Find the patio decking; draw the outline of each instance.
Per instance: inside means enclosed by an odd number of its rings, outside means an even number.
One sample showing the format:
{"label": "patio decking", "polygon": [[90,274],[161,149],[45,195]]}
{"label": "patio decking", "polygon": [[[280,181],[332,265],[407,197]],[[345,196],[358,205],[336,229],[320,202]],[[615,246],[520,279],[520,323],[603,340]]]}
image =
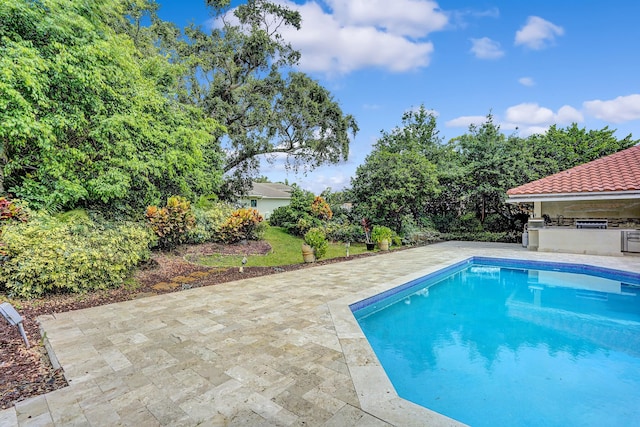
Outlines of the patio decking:
{"label": "patio decking", "polygon": [[455,421],[398,398],[349,311],[348,304],[474,255],[582,263],[640,272],[640,257],[610,257],[530,252],[518,245],[449,242],[379,256],[147,298],[41,318],[42,328],[69,382],[69,387],[18,403],[15,407],[0,412],[0,426],[157,426],[228,426],[327,426],[458,425]]}

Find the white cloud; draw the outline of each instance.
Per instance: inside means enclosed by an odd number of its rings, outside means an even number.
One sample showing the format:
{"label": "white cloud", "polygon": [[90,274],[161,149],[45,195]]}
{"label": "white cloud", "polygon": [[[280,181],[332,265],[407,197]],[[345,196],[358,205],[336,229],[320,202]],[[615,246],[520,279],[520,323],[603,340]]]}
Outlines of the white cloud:
{"label": "white cloud", "polygon": [[445,122],[446,127],[462,127],[467,128],[471,125],[480,125],[485,122],[486,122],[487,118],[486,116],[462,116]]}
{"label": "white cloud", "polygon": [[519,79],[518,80],[518,81],[521,85],[526,86],[534,86],[535,84],[534,80],[530,77],[523,77]]}
{"label": "white cloud", "polygon": [[552,124],[564,125],[575,123],[583,122],[584,118],[582,113],[576,109],[567,105],[563,106],[556,112],[548,108],[542,107],[535,103],[523,103],[507,108],[505,114],[505,118],[504,122],[500,123],[502,129],[517,130],[520,136],[526,137],[532,134],[540,134],[545,132]]}
{"label": "white cloud", "polygon": [[529,124],[545,124],[553,122],[554,115],[553,111],[547,108],[541,107],[537,104],[533,103],[524,103],[510,107],[506,111],[506,119],[508,122]]}
{"label": "white cloud", "polygon": [[524,46],[535,50],[539,50],[544,48],[555,41],[556,36],[562,36],[564,33],[564,29],[548,21],[536,16],[529,16],[527,22],[521,29],[516,32],[515,45],[524,45]]}
{"label": "white cloud", "polygon": [[[434,48],[433,44],[425,39],[432,32],[444,29],[449,23],[447,14],[440,10],[436,2],[429,0],[397,0],[391,8],[386,0],[309,0],[303,4],[297,4],[289,0],[275,0],[280,4],[300,12],[302,19],[301,30],[281,26],[280,34],[303,54],[299,66],[302,71],[313,72],[345,74],[362,68],[376,67],[395,72],[404,72],[429,66]],[[220,26],[219,22],[209,22],[210,27]]]}
{"label": "white cloud", "polygon": [[500,43],[491,39],[487,37],[484,37],[479,39],[471,38],[472,46],[470,50],[475,56],[476,58],[483,59],[496,59],[504,56],[504,52],[501,48]]}
{"label": "white cloud", "polygon": [[568,124],[574,122],[581,122],[585,119],[580,112],[574,108],[566,105],[560,108],[556,114],[549,108],[542,107],[535,103],[523,103],[508,108],[506,111],[506,122],[512,123],[518,126],[542,125],[544,126],[554,124]]}
{"label": "white cloud", "polygon": [[387,33],[417,38],[423,37],[432,32],[443,29],[448,23],[448,16],[440,10],[436,2],[428,0],[395,0],[392,8],[387,0],[327,0],[326,2],[334,12],[333,17],[342,26],[372,27],[383,30]]}
{"label": "white cloud", "polygon": [[635,120],[640,120],[640,94],[631,94],[633,95],[620,96],[612,100],[605,100],[607,101],[597,100],[587,101],[582,104],[588,114],[602,120],[618,123]]}
{"label": "white cloud", "polygon": [[341,173],[333,173],[328,176],[323,173],[316,173],[311,176],[306,176],[302,177],[298,176],[291,182],[296,182],[304,189],[310,191],[315,194],[318,195],[328,188],[331,188],[332,191],[339,191],[350,185],[351,177]]}
{"label": "white cloud", "polygon": [[556,123],[561,124],[567,124],[583,122],[584,118],[583,114],[579,111],[571,106],[565,105],[559,109],[556,115]]}

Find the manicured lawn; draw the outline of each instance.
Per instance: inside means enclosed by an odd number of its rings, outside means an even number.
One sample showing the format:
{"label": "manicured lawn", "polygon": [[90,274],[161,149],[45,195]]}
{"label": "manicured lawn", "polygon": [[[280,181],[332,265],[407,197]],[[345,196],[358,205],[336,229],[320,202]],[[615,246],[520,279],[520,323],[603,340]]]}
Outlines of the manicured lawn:
{"label": "manicured lawn", "polygon": [[[271,245],[272,249],[267,255],[249,255],[246,266],[266,266],[271,267],[303,263],[301,251],[302,238],[296,237],[289,234],[280,227],[268,227],[266,232],[264,238]],[[227,255],[214,255],[198,259],[198,263],[209,266],[218,267],[229,267],[240,266],[243,256]],[[323,259],[342,257],[346,257],[346,248],[344,243],[330,243],[327,253]],[[352,243],[349,249],[350,255],[360,254],[367,251],[364,244]]]}

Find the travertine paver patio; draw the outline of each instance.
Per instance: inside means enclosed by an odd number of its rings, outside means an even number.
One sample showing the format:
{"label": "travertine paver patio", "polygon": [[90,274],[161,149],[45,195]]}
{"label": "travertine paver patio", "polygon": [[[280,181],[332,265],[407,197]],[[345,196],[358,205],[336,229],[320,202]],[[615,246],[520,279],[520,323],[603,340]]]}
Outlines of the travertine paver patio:
{"label": "travertine paver patio", "polygon": [[232,425],[245,426],[289,425],[326,426],[453,425],[458,423],[397,397],[351,314],[348,304],[474,255],[506,257],[585,263],[640,272],[640,257],[607,257],[529,252],[517,245],[460,243],[451,242],[341,263],[76,311],[42,318],[42,328],[70,383],[69,387],[18,403],[14,408],[0,412],[1,426],[112,426],[117,425],[156,426]]}

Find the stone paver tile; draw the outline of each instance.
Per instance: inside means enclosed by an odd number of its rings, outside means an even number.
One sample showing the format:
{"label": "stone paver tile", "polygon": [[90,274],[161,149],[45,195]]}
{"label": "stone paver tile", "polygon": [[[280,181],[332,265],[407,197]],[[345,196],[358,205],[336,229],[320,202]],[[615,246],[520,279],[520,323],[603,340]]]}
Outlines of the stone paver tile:
{"label": "stone paver tile", "polygon": [[193,367],[192,369],[200,376],[210,383],[215,386],[221,385],[232,378],[226,374],[223,369],[209,363],[205,363]]}
{"label": "stone paver tile", "polygon": [[300,389],[298,389],[294,386],[272,399],[276,403],[292,413],[298,415],[297,425],[320,425],[330,418],[333,414],[324,408],[315,405],[301,396],[305,393]]}
{"label": "stone paver tile", "polygon": [[309,391],[302,396],[304,399],[309,401],[316,406],[320,407],[326,410],[332,414],[334,414],[347,404],[346,403],[316,388]]}
{"label": "stone paver tile", "polygon": [[14,427],[18,427],[18,421],[16,412],[15,407],[12,407],[4,410],[0,410],[0,426]]}
{"label": "stone paver tile", "polygon": [[133,402],[129,407],[119,409],[117,413],[120,418],[120,423],[125,426],[136,427],[156,427],[161,425],[160,423],[146,407],[141,405],[140,402]]}
{"label": "stone paver tile", "polygon": [[92,427],[107,427],[117,425],[121,422],[121,419],[113,406],[108,403],[100,403],[83,408],[86,419]]}
{"label": "stone paver tile", "polygon": [[48,409],[46,398],[43,396],[38,396],[15,403],[15,416],[16,425],[25,426],[41,426],[45,427],[54,426],[54,421]]}
{"label": "stone paver tile", "polygon": [[162,391],[152,384],[147,384],[147,385],[133,389],[127,393],[110,400],[110,404],[118,411],[122,408],[126,408],[134,401],[143,406],[151,403],[160,396],[162,395]]}
{"label": "stone paver tile", "polygon": [[318,386],[318,390],[322,391],[322,392],[351,405],[360,408],[360,402],[354,387],[353,381],[350,375],[347,375],[338,373],[329,377]]}
{"label": "stone paver tile", "polygon": [[101,353],[102,356],[110,367],[115,371],[118,371],[132,366],[132,364],[121,351],[113,347],[109,347],[104,349]]}
{"label": "stone paver tile", "polygon": [[361,410],[350,405],[345,405],[321,427],[343,427],[347,426],[370,427],[387,427],[391,425]]}
{"label": "stone paver tile", "polygon": [[246,401],[249,408],[267,420],[272,420],[282,411],[282,407],[271,400],[257,393],[251,393]]}
{"label": "stone paver tile", "polygon": [[171,400],[164,398],[166,399],[158,399],[146,406],[150,413],[152,413],[161,425],[166,426],[173,426],[177,424],[186,422],[190,420],[187,414]]}
{"label": "stone paver tile", "polygon": [[54,427],[55,425],[49,413],[45,413],[34,417],[30,417],[26,419],[19,422],[19,425],[23,427]]}

